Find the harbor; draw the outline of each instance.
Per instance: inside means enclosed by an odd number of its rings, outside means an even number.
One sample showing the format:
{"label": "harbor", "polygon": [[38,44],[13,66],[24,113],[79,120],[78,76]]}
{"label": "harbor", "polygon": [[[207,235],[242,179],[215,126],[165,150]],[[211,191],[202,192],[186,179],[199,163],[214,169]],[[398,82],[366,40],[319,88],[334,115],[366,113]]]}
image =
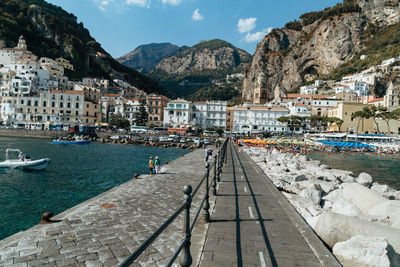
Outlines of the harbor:
{"label": "harbor", "polygon": [[115,144],[105,144],[93,143],[89,145],[53,145],[49,139],[33,139],[0,137],[0,151],[4,152],[0,155],[0,159],[4,159],[4,154],[7,148],[12,147],[20,149],[33,158],[50,158],[51,162],[44,171],[25,171],[18,169],[1,169],[0,178],[1,204],[0,215],[0,239],[33,226],[39,222],[42,214],[50,211],[56,214],[61,212],[114,187],[132,179],[135,174],[143,174],[148,172],[148,156],[159,156],[163,164],[167,161],[171,161],[189,152],[189,150],[173,148],[147,147],[139,145],[134,145],[127,146]]}

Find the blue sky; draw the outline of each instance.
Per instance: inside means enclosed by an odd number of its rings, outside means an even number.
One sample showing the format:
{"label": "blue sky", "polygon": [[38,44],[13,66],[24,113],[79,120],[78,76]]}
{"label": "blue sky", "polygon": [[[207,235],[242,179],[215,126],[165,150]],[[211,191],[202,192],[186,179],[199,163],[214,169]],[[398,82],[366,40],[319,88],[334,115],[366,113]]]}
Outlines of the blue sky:
{"label": "blue sky", "polygon": [[168,42],[181,46],[186,45],[191,46],[202,40],[207,40],[216,38],[225,40],[253,54],[257,44],[267,32],[274,28],[281,28],[288,22],[298,18],[302,14],[307,12],[321,10],[342,1],[336,0],[282,0],[278,1],[266,0],[46,0],[51,3],[59,6],[78,17],[78,22],[82,22],[96,40],[101,43],[104,49],[114,57],[122,56],[142,44]]}

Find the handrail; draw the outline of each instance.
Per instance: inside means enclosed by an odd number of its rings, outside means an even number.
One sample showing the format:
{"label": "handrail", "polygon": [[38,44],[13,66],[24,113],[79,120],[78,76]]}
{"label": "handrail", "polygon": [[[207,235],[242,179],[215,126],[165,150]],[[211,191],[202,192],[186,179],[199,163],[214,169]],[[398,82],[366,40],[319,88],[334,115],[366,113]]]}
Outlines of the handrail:
{"label": "handrail", "polygon": [[[209,189],[213,186],[213,196],[215,194],[217,180],[219,183],[221,170],[224,163],[226,152],[227,143],[228,139],[225,140],[217,154],[214,158],[214,162],[212,164],[206,163],[206,172],[199,182],[194,191],[190,185],[186,185],[183,191],[185,194],[185,203],[180,206],[164,223],[153,232],[151,236],[146,239],[137,249],[120,264],[120,267],[130,266],[160,234],[186,209],[184,222],[185,238],[184,238],[166,266],[172,266],[176,259],[183,250],[182,258],[179,265],[186,267],[192,265],[192,258],[190,252],[191,238],[191,234],[202,209],[204,210],[204,221],[208,224],[210,220],[209,207]],[[206,191],[191,223],[190,222],[190,210],[193,198],[200,188],[204,181],[206,181]],[[214,176],[209,183],[209,175],[212,168],[214,169]]]}

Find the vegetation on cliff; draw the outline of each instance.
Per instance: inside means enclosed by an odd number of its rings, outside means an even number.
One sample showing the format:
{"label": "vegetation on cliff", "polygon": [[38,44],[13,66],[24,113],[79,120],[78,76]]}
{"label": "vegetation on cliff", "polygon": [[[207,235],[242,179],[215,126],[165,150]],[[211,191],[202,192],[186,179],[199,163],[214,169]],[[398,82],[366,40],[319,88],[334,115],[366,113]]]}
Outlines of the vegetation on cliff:
{"label": "vegetation on cliff", "polygon": [[150,92],[163,92],[161,85],[131,69],[121,65],[111,57],[91,35],[82,23],[78,23],[76,17],[57,6],[50,4],[43,0],[2,0],[0,8],[0,47],[14,47],[16,44],[20,35],[24,35],[27,41],[28,49],[39,57],[43,56],[53,58],[62,57],[67,59],[74,65],[75,71],[68,71],[65,73],[73,79],[79,79],[85,76],[125,79],[133,85]]}

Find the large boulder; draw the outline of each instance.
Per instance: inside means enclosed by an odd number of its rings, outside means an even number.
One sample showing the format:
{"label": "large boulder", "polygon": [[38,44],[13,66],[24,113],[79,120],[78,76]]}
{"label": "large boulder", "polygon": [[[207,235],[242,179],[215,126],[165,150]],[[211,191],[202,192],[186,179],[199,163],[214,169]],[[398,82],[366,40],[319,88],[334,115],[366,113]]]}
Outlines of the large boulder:
{"label": "large boulder", "polygon": [[371,185],[372,181],[372,176],[367,173],[363,172],[362,173],[361,172],[357,178],[356,177],[356,182],[367,187],[369,187]]}
{"label": "large boulder", "polygon": [[368,214],[368,212],[373,206],[378,205],[389,200],[381,196],[375,192],[367,188],[360,184],[356,183],[348,183],[350,184],[345,184],[341,187],[343,188],[342,193],[343,199],[357,206],[363,214]]}
{"label": "large boulder", "polygon": [[332,208],[332,212],[333,212],[347,216],[354,217],[360,216],[361,212],[356,206],[349,202],[343,199],[339,199],[339,200],[333,203]]}
{"label": "large boulder", "polygon": [[356,235],[376,237],[382,237],[388,240],[389,244],[393,246],[394,250],[398,253],[400,252],[400,229],[393,228],[362,220],[357,218],[345,216],[340,214],[329,212],[322,212],[318,218],[317,222],[314,229],[318,235],[329,247],[333,248],[334,245],[339,242],[345,241]]}
{"label": "large boulder", "polygon": [[299,195],[304,198],[306,198],[310,200],[315,204],[320,204],[322,197],[321,191],[318,191],[320,190],[309,188],[311,189],[305,189],[301,191]]}
{"label": "large boulder", "polygon": [[377,182],[376,182],[372,184],[371,189],[372,190],[377,192],[381,194],[381,196],[384,192],[385,193],[389,191],[389,187],[386,185],[382,185]]}
{"label": "large boulder", "polygon": [[399,258],[385,238],[359,236],[355,236],[346,241],[336,243],[333,249],[333,253],[338,259],[344,267],[351,266],[361,266],[382,267],[399,266],[400,264]]}

